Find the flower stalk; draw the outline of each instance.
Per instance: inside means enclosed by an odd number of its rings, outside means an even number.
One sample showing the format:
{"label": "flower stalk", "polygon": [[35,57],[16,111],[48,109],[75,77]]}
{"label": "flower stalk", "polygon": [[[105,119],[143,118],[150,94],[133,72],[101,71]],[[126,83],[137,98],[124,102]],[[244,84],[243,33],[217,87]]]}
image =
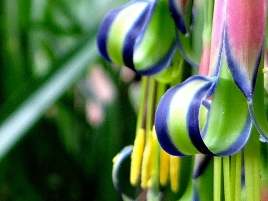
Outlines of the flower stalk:
{"label": "flower stalk", "polygon": [[[130,183],[135,186],[139,186],[147,192],[147,200],[160,200],[169,189],[179,200],[194,200],[235,201],[243,200],[258,201],[262,199],[260,175],[266,173],[260,172],[261,161],[267,161],[266,155],[260,151],[260,143],[267,143],[268,137],[268,129],[266,101],[267,70],[267,49],[263,49],[266,35],[265,31],[267,10],[267,0],[257,0],[253,3],[249,0],[196,1],[186,0],[132,0],[127,4],[108,13],[101,26],[98,38],[98,45],[100,52],[106,60],[128,67],[142,76],[142,85],[141,102],[138,114],[136,137],[131,158],[131,170]],[[199,65],[193,55],[194,46],[193,37],[196,12],[202,12],[198,9],[203,7],[202,34],[202,52]],[[183,162],[188,158],[194,159],[194,163],[188,163],[187,167],[192,169],[189,178]],[[186,76],[185,72],[189,72],[189,65],[192,66],[192,74]],[[183,183],[188,183],[187,187],[183,188]]]}
{"label": "flower stalk", "polygon": [[213,187],[214,191],[213,192],[214,196],[213,197],[214,201],[216,201],[221,200],[222,194],[221,190],[222,176],[222,157],[214,157],[214,173],[213,171],[214,179],[214,183]]}

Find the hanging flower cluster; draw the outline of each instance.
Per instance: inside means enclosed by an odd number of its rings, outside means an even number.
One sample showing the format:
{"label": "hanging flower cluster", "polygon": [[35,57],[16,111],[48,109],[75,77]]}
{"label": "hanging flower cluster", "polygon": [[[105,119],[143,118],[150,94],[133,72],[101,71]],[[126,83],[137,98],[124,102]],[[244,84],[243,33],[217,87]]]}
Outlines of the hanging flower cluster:
{"label": "hanging flower cluster", "polygon": [[[116,176],[122,161],[126,156],[131,154],[131,184],[136,186],[140,180],[142,189],[147,189],[147,200],[161,200],[162,195],[159,186],[165,186],[169,180],[172,191],[176,194],[175,199],[184,200],[231,200],[260,200],[262,191],[264,201],[265,184],[266,170],[263,164],[267,164],[267,157],[265,149],[268,138],[268,127],[265,102],[266,98],[265,81],[267,71],[265,31],[266,24],[267,0],[219,0],[215,1],[167,0],[133,0],[125,5],[108,13],[101,24],[97,40],[99,51],[106,60],[130,68],[142,76],[142,95],[137,124],[137,133],[134,145],[123,150],[114,160],[115,167],[113,175],[116,188],[122,193],[122,197],[126,200],[130,200],[119,187]],[[195,38],[202,38],[202,52],[199,66],[195,53],[199,43],[194,43]],[[262,171],[262,180],[259,179]],[[201,24],[201,29],[196,27]],[[264,170],[260,171],[261,166]]]}
{"label": "hanging flower cluster", "polygon": [[[250,136],[253,121],[264,138],[267,138],[265,133],[260,126],[255,114],[255,110],[259,109],[260,105],[254,109],[254,105],[255,101],[253,97],[255,91],[263,90],[263,85],[254,91],[255,87],[262,54],[262,46],[264,39],[264,34],[266,18],[266,6],[263,0],[252,5],[251,1],[219,1],[215,2],[214,18],[212,34],[212,47],[209,65],[201,68],[209,68],[207,76],[196,75],[191,77],[182,83],[169,89],[163,97],[156,112],[156,128],[162,147],[169,153],[175,155],[193,154],[200,153],[211,155],[231,155],[242,149]],[[180,138],[177,137],[180,132]]]}

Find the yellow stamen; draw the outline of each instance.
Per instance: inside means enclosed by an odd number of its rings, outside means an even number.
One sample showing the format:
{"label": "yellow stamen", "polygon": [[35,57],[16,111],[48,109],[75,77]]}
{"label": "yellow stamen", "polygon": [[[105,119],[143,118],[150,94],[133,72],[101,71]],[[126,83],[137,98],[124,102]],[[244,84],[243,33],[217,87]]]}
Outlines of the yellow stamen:
{"label": "yellow stamen", "polygon": [[155,146],[153,141],[152,131],[149,131],[147,135],[148,135],[147,138],[146,144],[143,156],[142,166],[141,179],[141,187],[143,188],[147,188],[151,186],[150,178],[151,178],[153,167],[154,160],[155,156],[154,147]]}
{"label": "yellow stamen", "polygon": [[170,181],[171,189],[173,192],[177,192],[178,190],[179,183],[178,183],[180,167],[180,158],[176,156],[171,156],[170,154]]}
{"label": "yellow stamen", "polygon": [[112,162],[115,163],[117,162],[119,155],[118,153],[117,155],[113,157]]}
{"label": "yellow stamen", "polygon": [[138,181],[140,176],[142,159],[144,149],[145,139],[145,130],[141,128],[137,131],[137,133],[136,138],[134,144],[133,151],[131,157],[131,167],[130,178],[130,182],[133,186],[137,184]]}
{"label": "yellow stamen", "polygon": [[265,72],[267,75],[268,71],[268,68],[266,67],[265,66],[262,70],[264,74]]}
{"label": "yellow stamen", "polygon": [[169,154],[167,154],[162,148],[161,150],[161,154],[160,158],[161,156],[160,162],[161,160],[160,169],[160,183],[162,186],[166,185],[167,181],[168,181],[169,169]]}
{"label": "yellow stamen", "polygon": [[151,140],[152,138],[151,155],[150,154],[151,162],[151,166],[150,164],[151,169],[149,173],[150,175],[150,177],[146,184],[147,188],[152,187],[152,185],[154,185],[158,186],[159,184],[159,170],[160,160],[159,162],[160,156],[160,146],[157,140],[156,131],[154,126],[151,134],[152,134]]}

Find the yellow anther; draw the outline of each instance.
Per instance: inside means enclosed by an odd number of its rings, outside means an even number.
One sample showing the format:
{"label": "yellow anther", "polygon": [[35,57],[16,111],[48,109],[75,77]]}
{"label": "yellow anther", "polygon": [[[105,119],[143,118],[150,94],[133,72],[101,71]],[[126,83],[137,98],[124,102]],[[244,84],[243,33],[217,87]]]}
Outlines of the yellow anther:
{"label": "yellow anther", "polygon": [[170,181],[171,189],[173,192],[177,192],[178,190],[179,183],[178,183],[180,167],[180,158],[176,156],[171,156],[170,154]]}
{"label": "yellow anther", "polygon": [[264,73],[268,74],[268,68],[266,67],[262,69],[263,73]]}
{"label": "yellow anther", "polygon": [[119,154],[115,155],[117,156],[114,156],[113,160],[112,158],[113,163],[117,163],[116,162],[119,156]]}
{"label": "yellow anther", "polygon": [[161,148],[160,164],[160,183],[162,186],[166,185],[167,181],[168,181],[169,169],[169,154],[168,154],[163,150]]}
{"label": "yellow anther", "polygon": [[143,156],[142,166],[141,179],[141,187],[143,188],[147,188],[151,186],[150,178],[151,178],[153,167],[155,157],[155,153],[154,148],[155,147],[153,138],[152,134],[152,130],[147,133],[147,139],[146,144]]}
{"label": "yellow anther", "polygon": [[136,185],[138,181],[140,176],[142,160],[143,156],[145,141],[145,130],[141,128],[137,131],[137,133],[136,138],[134,144],[133,151],[131,157],[131,167],[130,178],[130,182],[132,185]]}

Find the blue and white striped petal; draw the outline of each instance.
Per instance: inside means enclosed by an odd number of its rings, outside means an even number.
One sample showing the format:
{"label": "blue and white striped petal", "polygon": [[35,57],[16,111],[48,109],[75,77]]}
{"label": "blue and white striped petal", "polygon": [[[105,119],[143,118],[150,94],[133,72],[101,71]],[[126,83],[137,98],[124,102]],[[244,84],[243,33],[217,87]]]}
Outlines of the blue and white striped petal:
{"label": "blue and white striped petal", "polygon": [[[242,149],[246,143],[250,135],[252,126],[251,119],[247,106],[247,101],[244,96],[234,82],[226,64],[224,63],[221,69],[220,75],[216,79],[200,76],[193,76],[181,84],[170,89],[163,96],[157,108],[155,119],[155,125],[158,139],[163,149],[170,154],[175,155],[185,155],[201,153],[208,155],[212,155],[222,156],[231,155]],[[211,99],[211,104],[209,107],[209,96]]]}
{"label": "blue and white striped petal", "polygon": [[162,70],[164,67],[168,66],[173,56],[175,49],[175,25],[172,18],[169,13],[168,2],[164,0],[133,0],[124,6],[109,12],[105,17],[100,27],[97,39],[98,47],[101,54],[105,59],[120,65],[129,67],[141,75],[150,75],[155,74]]}
{"label": "blue and white striped petal", "polygon": [[181,84],[171,88],[164,94],[157,108],[155,118],[155,125],[159,143],[165,151],[172,155],[177,155],[181,156],[200,153],[204,153],[209,155],[213,155],[203,142],[200,130],[200,125],[203,125],[206,118],[206,108],[202,104],[211,94],[215,84],[215,80],[202,76],[193,76]]}

